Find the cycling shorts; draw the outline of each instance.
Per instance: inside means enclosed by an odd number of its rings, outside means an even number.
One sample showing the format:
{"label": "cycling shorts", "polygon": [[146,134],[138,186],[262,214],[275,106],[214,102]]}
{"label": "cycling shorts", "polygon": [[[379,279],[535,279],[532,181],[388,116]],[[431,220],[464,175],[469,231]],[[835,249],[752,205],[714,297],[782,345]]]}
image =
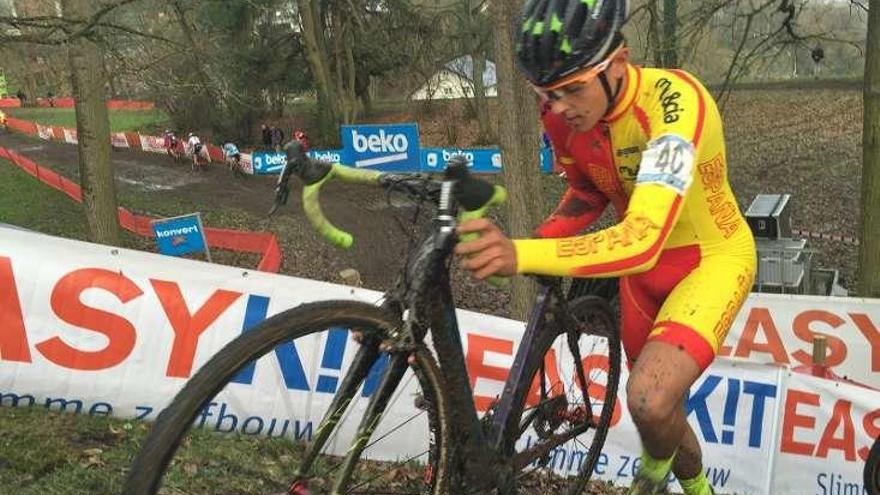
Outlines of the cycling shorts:
{"label": "cycling shorts", "polygon": [[714,359],[753,284],[756,270],[754,252],[749,252],[749,242],[741,249],[730,249],[723,252],[708,252],[695,245],[668,249],[662,253],[656,265],[648,271],[620,278],[621,339],[631,367],[647,341],[658,341],[674,345],[691,356],[701,369],[705,370]]}

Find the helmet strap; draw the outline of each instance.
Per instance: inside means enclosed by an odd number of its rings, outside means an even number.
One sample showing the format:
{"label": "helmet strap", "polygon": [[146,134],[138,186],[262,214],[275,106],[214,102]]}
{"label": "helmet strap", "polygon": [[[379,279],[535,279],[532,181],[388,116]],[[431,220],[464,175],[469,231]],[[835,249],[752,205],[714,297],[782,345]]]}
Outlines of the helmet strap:
{"label": "helmet strap", "polygon": [[608,102],[607,105],[606,110],[603,116],[607,116],[612,110],[615,102],[620,93],[622,85],[622,78],[618,78],[615,89],[612,91],[611,87],[606,74],[607,71],[603,71],[598,76],[599,80],[601,83]]}

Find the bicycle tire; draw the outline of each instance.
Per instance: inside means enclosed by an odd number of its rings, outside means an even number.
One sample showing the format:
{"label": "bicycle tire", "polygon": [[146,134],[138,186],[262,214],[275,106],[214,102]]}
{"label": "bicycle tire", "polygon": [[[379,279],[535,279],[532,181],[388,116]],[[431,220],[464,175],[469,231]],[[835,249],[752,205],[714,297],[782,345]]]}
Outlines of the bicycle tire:
{"label": "bicycle tire", "polygon": [[[606,339],[608,343],[608,368],[606,372],[605,395],[601,411],[593,429],[594,433],[586,453],[580,456],[581,462],[575,476],[541,481],[541,485],[534,493],[524,486],[517,486],[514,492],[518,494],[547,493],[549,483],[555,493],[570,495],[582,493],[589,481],[602,450],[616,404],[616,397],[620,374],[621,350],[618,322],[615,312],[605,299],[594,296],[579,296],[569,302],[569,312],[582,326],[587,319],[601,320],[601,333],[598,325],[590,326],[589,330],[597,335]],[[564,331],[555,335],[549,332],[536,342],[526,366],[527,385],[519,387],[510,416],[512,422],[521,422],[523,416],[528,409],[526,403],[529,390],[533,386],[545,357],[559,337],[565,335]],[[503,447],[508,455],[514,455],[517,442],[524,433],[513,423],[506,428],[507,434],[504,440]],[[556,465],[556,446],[550,465]],[[580,385],[576,383],[579,395],[585,393]],[[570,450],[570,459],[575,459],[575,450]],[[587,390],[592,381],[587,377]],[[566,457],[562,456],[562,463],[564,467]],[[576,443],[584,444],[576,439]],[[582,354],[581,361],[585,361]]]}
{"label": "bicycle tire", "polygon": [[864,486],[868,495],[880,495],[880,436],[875,440],[865,464],[863,476],[864,478]]}
{"label": "bicycle tire", "polygon": [[[325,301],[302,305],[275,315],[228,343],[203,366],[199,369],[158,417],[133,462],[123,490],[123,495],[152,495],[158,492],[172,458],[202,408],[224,388],[245,366],[273,350],[279,344],[339,327],[360,329],[366,332],[388,332],[401,326],[401,321],[375,306],[355,301]],[[420,493],[440,494],[445,492],[447,485],[445,448],[443,443],[448,440],[447,413],[439,370],[431,354],[419,347],[413,354],[418,368],[417,379],[431,402],[428,409],[430,427],[434,437],[430,447],[429,460],[432,477],[429,489]],[[321,492],[306,492],[317,495]]]}

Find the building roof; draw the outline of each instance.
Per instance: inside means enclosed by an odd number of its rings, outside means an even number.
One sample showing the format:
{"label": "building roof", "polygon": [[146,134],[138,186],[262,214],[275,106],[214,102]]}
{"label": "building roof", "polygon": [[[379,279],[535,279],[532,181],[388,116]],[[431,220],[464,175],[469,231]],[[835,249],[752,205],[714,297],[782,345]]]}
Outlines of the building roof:
{"label": "building roof", "polygon": [[[457,58],[444,65],[444,68],[470,81],[474,81],[473,72],[473,59],[470,55],[466,55]],[[490,87],[495,85],[497,81],[495,64],[491,61],[487,59],[485,68],[483,74],[483,83],[485,87]]]}

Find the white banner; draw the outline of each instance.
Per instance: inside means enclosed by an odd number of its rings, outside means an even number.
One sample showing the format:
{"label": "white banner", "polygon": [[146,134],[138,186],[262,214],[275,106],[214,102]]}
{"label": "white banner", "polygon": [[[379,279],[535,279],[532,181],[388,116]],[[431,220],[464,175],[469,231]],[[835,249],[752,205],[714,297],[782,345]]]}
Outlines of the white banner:
{"label": "white banner", "polygon": [[41,124],[36,124],[37,129],[37,133],[40,138],[46,140],[53,140],[54,136],[52,128],[40,125]]}
{"label": "white banner", "polygon": [[[227,342],[270,315],[305,302],[328,299],[380,300],[378,292],[51,237],[19,230],[3,229],[0,243],[0,405],[28,405],[93,414],[153,419],[191,375]],[[688,419],[703,447],[706,472],[719,493],[765,494],[844,493],[836,487],[852,482],[857,462],[870,436],[880,434],[880,393],[788,373],[785,368],[719,358],[693,386],[687,402]],[[246,369],[197,420],[215,430],[309,439],[352,355],[353,342],[344,330],[335,346],[316,338],[273,353]],[[457,312],[469,375],[477,406],[482,412],[500,392],[523,331],[523,323],[461,310]],[[612,429],[594,475],[624,485],[631,482],[640,452],[639,440],[626,406],[624,370]],[[850,315],[873,309],[875,301],[819,298],[795,299],[753,295],[749,303],[783,322],[783,314],[802,315],[801,302],[814,311]],[[369,454],[377,458],[395,458],[424,451],[424,416],[393,437],[407,441],[374,447]],[[412,380],[397,396],[379,432],[413,415]],[[552,465],[562,472],[577,470],[584,453],[568,447],[552,452]],[[605,356],[584,354],[591,377],[607,368]],[[548,367],[548,374],[566,377],[573,373],[560,362]],[[604,400],[604,390],[590,390],[593,400]],[[338,449],[348,448],[345,435],[339,437]],[[781,473],[809,470],[810,476]],[[359,396],[358,409],[366,406],[366,398]],[[562,357],[561,341],[554,355]],[[353,432],[357,422],[344,423]]]}
{"label": "white banner", "polygon": [[866,492],[863,486],[863,474],[864,464],[875,438],[880,438],[880,391],[873,390],[796,373],[788,373],[783,413],[780,419],[777,454],[774,469],[775,476],[771,494],[776,495],[800,495],[807,494],[830,495],[860,495]]}
{"label": "white banner", "polygon": [[241,153],[240,165],[242,169],[245,173],[253,175],[254,173],[253,165],[252,161],[252,157],[250,153]]}
{"label": "white banner", "polygon": [[735,320],[720,355],[746,359],[750,361],[782,364],[794,367],[811,364],[813,333],[822,333],[828,336],[828,364],[837,374],[880,389],[880,299],[801,296],[752,293]]}
{"label": "white banner", "polygon": [[166,153],[164,146],[164,142],[163,138],[159,137],[143,135],[139,135],[142,150],[148,152],[162,153]]}
{"label": "white banner", "polygon": [[69,144],[78,144],[77,137],[77,131],[74,129],[64,128],[63,130],[64,138],[65,142]]}
{"label": "white banner", "polygon": [[120,132],[118,133],[111,133],[111,145],[116,148],[128,148],[130,147],[126,138],[125,133]]}

